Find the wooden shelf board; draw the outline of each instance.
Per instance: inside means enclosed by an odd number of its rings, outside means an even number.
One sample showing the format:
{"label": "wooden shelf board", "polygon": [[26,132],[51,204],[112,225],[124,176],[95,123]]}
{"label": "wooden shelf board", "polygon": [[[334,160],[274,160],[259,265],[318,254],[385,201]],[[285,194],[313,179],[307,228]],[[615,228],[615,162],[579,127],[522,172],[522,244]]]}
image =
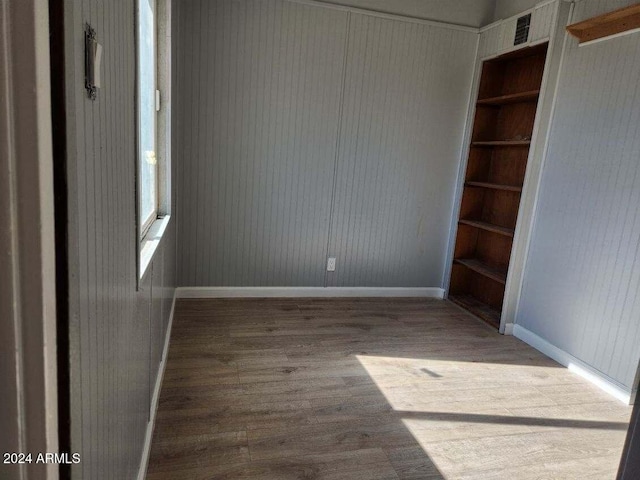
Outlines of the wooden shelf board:
{"label": "wooden shelf board", "polygon": [[469,258],[465,259],[458,259],[454,260],[455,263],[460,264],[468,268],[473,271],[493,280],[502,284],[506,284],[506,272],[504,271],[490,266],[477,259]]}
{"label": "wooden shelf board", "polygon": [[530,145],[530,140],[505,140],[501,141],[480,141],[472,142],[471,145],[477,147],[525,147]]}
{"label": "wooden shelf board", "polygon": [[455,303],[495,328],[499,328],[500,320],[500,312],[476,299],[476,298],[470,295],[462,294],[448,296],[449,300]]}
{"label": "wooden shelf board", "polygon": [[518,93],[499,96],[490,98],[480,99],[477,102],[478,105],[483,105],[498,106],[508,104],[524,102],[530,102],[535,101],[538,99],[540,91],[538,90],[532,90]]}
{"label": "wooden shelf board", "polygon": [[467,225],[495,233],[509,237],[514,237],[514,230],[489,223],[477,220],[464,219],[460,219],[459,222],[461,224]]}
{"label": "wooden shelf board", "polygon": [[485,182],[471,181],[467,181],[464,185],[468,186],[500,190],[516,192],[521,192],[523,187],[512,185],[507,185]]}
{"label": "wooden shelf board", "polygon": [[640,3],[626,7],[570,25],[566,27],[567,31],[578,39],[580,44],[635,30],[640,28]]}

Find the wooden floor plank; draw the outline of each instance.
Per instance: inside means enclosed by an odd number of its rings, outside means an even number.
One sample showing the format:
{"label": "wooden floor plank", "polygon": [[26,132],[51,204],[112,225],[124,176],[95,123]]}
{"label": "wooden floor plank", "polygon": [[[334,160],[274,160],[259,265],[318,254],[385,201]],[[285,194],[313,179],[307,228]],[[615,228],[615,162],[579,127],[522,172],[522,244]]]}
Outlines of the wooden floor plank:
{"label": "wooden floor plank", "polygon": [[631,410],[514,337],[503,337],[447,301],[417,299],[190,299],[177,301],[167,365],[157,414],[147,479],[283,479],[368,480],[461,478],[465,479],[614,478]]}
{"label": "wooden floor plank", "polygon": [[165,472],[173,474],[175,478],[180,478],[181,471],[195,466],[204,469],[220,464],[244,462],[250,459],[246,432],[242,431],[196,435],[169,436],[163,435],[155,435],[153,442],[153,453],[151,459],[153,467],[149,470],[156,472]]}
{"label": "wooden floor plank", "polygon": [[398,480],[398,476],[383,449],[363,449],[361,450],[327,454],[302,456],[283,459],[256,461],[233,464],[221,464],[205,468],[192,468],[183,470],[181,477],[172,476],[177,472],[166,472],[158,471],[152,472],[146,477],[150,480],[174,480],[179,477],[192,480],[208,480],[212,479],[231,480],[299,480],[303,479],[326,480]]}

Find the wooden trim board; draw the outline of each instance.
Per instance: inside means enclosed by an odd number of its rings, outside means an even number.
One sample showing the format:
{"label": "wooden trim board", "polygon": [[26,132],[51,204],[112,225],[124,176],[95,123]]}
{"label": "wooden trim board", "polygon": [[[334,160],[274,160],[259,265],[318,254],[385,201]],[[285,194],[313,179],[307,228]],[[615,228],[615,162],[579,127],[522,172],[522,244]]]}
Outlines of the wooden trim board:
{"label": "wooden trim board", "polygon": [[640,2],[633,5],[623,8],[601,15],[567,26],[566,28],[569,33],[578,39],[580,44],[619,35],[628,32],[637,31],[640,27]]}

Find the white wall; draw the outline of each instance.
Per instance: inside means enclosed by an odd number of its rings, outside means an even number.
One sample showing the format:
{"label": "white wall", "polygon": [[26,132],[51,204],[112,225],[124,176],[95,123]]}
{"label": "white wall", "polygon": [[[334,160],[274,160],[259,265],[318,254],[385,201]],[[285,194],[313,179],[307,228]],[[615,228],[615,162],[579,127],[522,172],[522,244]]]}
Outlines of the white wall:
{"label": "white wall", "polygon": [[[543,170],[538,203],[516,323],[592,367],[628,391],[632,390],[640,355],[640,306],[637,293],[640,288],[640,86],[640,33],[579,48],[574,37],[567,38],[548,148]],[[628,1],[589,0],[576,4],[574,22],[633,3]]]}
{"label": "white wall", "polygon": [[[71,467],[73,479],[130,479],[136,477],[141,462],[151,405],[175,284],[175,231],[174,220],[168,225],[154,258],[138,288],[136,262],[137,235],[136,228],[135,168],[136,164],[135,12],[134,3],[84,0],[65,2],[65,19],[67,138],[69,328],[71,448],[81,454],[81,463]],[[84,22],[92,25],[103,48],[100,88],[95,101],[88,100],[84,87]],[[163,95],[163,110],[170,109],[169,95]],[[167,43],[162,35],[158,42]]]}
{"label": "white wall", "polygon": [[[478,36],[474,31],[377,17],[328,7],[284,1],[224,1],[194,0],[178,3],[182,14],[176,103],[180,109],[175,135],[179,156],[179,283],[186,286],[323,286],[441,287],[455,183]],[[338,257],[336,273],[325,273],[328,256]]]}
{"label": "white wall", "polygon": [[343,105],[330,229],[328,255],[337,259],[337,271],[327,273],[327,286],[442,287],[449,228],[474,64],[477,35],[463,31],[378,18],[366,15],[351,15],[347,56]]}

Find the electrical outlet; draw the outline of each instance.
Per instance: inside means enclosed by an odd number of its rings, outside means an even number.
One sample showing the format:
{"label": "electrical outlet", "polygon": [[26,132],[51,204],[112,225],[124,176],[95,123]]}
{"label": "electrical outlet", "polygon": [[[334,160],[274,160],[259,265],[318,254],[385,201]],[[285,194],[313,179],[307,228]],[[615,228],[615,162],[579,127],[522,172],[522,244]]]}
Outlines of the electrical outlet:
{"label": "electrical outlet", "polygon": [[336,258],[334,257],[330,257],[328,258],[327,267],[327,271],[331,272],[335,271],[336,265]]}

